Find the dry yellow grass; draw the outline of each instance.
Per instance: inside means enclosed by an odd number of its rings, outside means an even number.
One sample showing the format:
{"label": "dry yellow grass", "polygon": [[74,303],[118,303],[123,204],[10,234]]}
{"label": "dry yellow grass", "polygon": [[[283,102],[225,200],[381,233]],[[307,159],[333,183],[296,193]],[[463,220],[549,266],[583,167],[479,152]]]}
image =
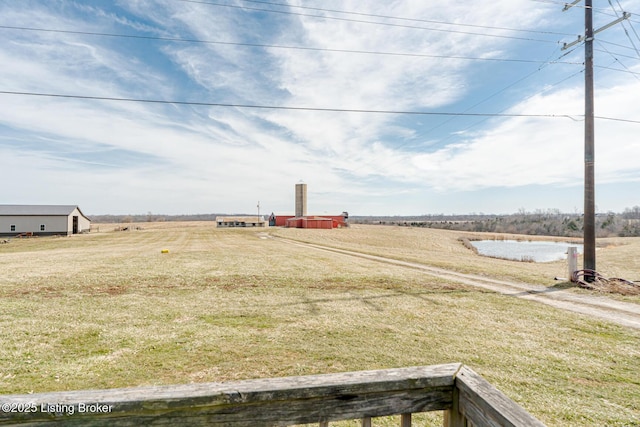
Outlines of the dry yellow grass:
{"label": "dry yellow grass", "polygon": [[[470,366],[550,426],[633,425],[640,424],[639,332],[552,308],[436,279],[417,270],[293,246],[263,234],[274,230],[216,230],[211,223],[144,223],[141,231],[113,232],[113,226],[101,225],[99,233],[72,237],[14,240],[0,250],[0,394],[225,380],[462,362]],[[276,230],[276,234],[415,261],[520,279],[543,276],[545,281],[565,270],[560,263],[536,269],[535,265],[483,258],[471,253],[458,242],[459,233],[382,227],[355,227],[344,230]],[[610,250],[630,250],[638,241],[627,239]],[[423,423],[437,425],[438,418],[429,415]]]}
{"label": "dry yellow grass", "polygon": [[[476,255],[459,241],[460,238],[475,239],[502,239],[575,241],[575,239],[487,233],[471,233],[445,230],[389,226],[378,226],[356,225],[348,229],[338,230],[324,230],[278,229],[274,234],[307,242],[347,249],[409,261],[413,261],[467,273],[481,274],[493,277],[551,286],[556,284],[555,277],[568,278],[567,262],[563,260],[545,263],[532,263],[488,258]],[[640,264],[636,261],[640,253],[640,238],[610,238],[598,240],[597,257],[598,271],[606,277],[617,277],[640,281]],[[619,298],[640,303],[639,296],[619,297]],[[582,266],[581,257],[577,265]],[[577,288],[576,292],[585,292]]]}

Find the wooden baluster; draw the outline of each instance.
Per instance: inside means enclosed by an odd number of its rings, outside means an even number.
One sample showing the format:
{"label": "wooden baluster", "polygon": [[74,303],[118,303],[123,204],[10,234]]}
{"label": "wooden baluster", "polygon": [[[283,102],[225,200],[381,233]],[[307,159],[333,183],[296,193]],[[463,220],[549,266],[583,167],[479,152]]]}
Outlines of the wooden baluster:
{"label": "wooden baluster", "polygon": [[329,427],[329,422],[327,421],[322,421],[319,423],[319,427]]}
{"label": "wooden baluster", "polygon": [[362,424],[361,422],[362,427],[372,427],[372,421],[371,417],[366,417],[362,418]]}
{"label": "wooden baluster", "polygon": [[410,414],[402,414],[401,417],[401,427],[411,427],[412,421],[412,414],[408,413]]}

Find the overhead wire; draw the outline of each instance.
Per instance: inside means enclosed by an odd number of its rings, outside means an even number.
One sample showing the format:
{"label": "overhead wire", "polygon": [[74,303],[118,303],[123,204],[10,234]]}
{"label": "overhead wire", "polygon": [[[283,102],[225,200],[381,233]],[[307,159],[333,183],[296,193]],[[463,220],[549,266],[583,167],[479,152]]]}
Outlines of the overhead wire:
{"label": "overhead wire", "polygon": [[[364,51],[291,46],[231,42],[152,36],[130,35],[96,32],[50,29],[26,27],[0,26],[0,28],[34,31],[39,31],[112,37],[119,37],[184,42],[224,44],[246,46],[309,50],[332,51],[336,52],[369,54],[425,57],[455,59],[480,60],[514,62],[523,62],[547,64],[555,63],[581,65],[581,63],[560,61],[547,61],[501,58],[489,58],[420,54],[391,52]],[[173,101],[169,101],[165,103],[178,104],[205,105],[216,106],[227,106],[251,108],[307,109],[321,111],[367,112],[401,114],[425,114],[459,116],[467,115],[474,116],[496,116],[495,114],[473,113],[445,113],[404,111],[370,110],[327,109],[306,107],[287,107],[234,104],[205,103]],[[0,93],[9,94],[17,94],[82,98],[82,96],[76,96],[53,94],[43,94],[5,91]],[[87,99],[120,100],[125,101],[152,102],[164,102],[157,100],[141,100],[120,98],[96,97],[83,97]],[[191,0],[177,0],[182,1],[219,5],[214,3]],[[339,11],[343,13],[349,12]]]}
{"label": "overhead wire", "polygon": [[[637,53],[637,58],[619,54],[615,54],[610,51],[603,45],[599,39],[595,41],[601,46],[603,51],[612,57],[614,61],[621,65],[625,70],[614,68],[610,66],[603,66],[593,65],[597,68],[628,73],[634,76],[638,80],[640,80],[640,73],[632,71],[623,63],[619,59],[619,57],[625,57],[635,59],[640,59],[640,52],[636,46],[625,26],[624,21],[620,22],[625,34],[632,46],[632,49]],[[608,3],[616,17],[621,17],[613,4],[611,0],[608,0]],[[621,11],[622,8],[618,0],[616,1]],[[612,43],[613,44],[620,47],[629,47]]]}
{"label": "overhead wire", "polygon": [[[110,37],[126,37],[130,38],[185,42],[202,43],[215,43],[237,45],[296,49],[315,50],[332,51],[350,53],[357,53],[410,56],[425,57],[431,57],[455,59],[480,60],[517,62],[544,63],[543,61],[502,58],[486,58],[455,56],[418,54],[410,53],[385,52],[363,51],[316,48],[293,46],[270,45],[249,43],[227,42],[168,37],[129,35],[95,32],[65,30],[24,27],[0,26],[0,28],[61,33],[103,36]],[[246,105],[234,104],[228,106],[263,108],[270,108],[265,106],[252,106]],[[396,112],[394,113],[414,114],[419,112]],[[138,100],[141,102],[158,102],[153,100]],[[340,109],[318,109],[322,110],[345,111]],[[450,115],[447,113],[437,113],[444,115]],[[383,111],[386,113],[391,113],[391,111]],[[279,108],[272,105],[271,108]],[[170,102],[176,104],[181,102]],[[215,103],[211,103],[208,105],[215,105]],[[371,109],[366,112],[373,112]],[[346,13],[344,10],[340,12]],[[212,4],[208,1],[207,4]]]}
{"label": "overhead wire", "polygon": [[[594,51],[596,52],[600,52],[605,53],[610,55],[614,55],[617,57],[625,58],[635,60],[640,60],[640,58],[620,53],[620,52],[613,53],[607,49],[606,49],[605,45],[600,48],[595,48],[594,46]],[[605,41],[598,39],[594,40],[599,44],[606,43]]]}
{"label": "overhead wire", "polygon": [[267,9],[236,5],[227,4],[201,0],[177,0],[184,2],[202,4],[214,6],[264,12],[317,18],[331,20],[378,25],[402,28],[415,29],[439,32],[470,35],[486,37],[491,37],[524,41],[547,43],[558,43],[554,40],[540,39],[525,37],[510,36],[502,34],[493,34],[465,31],[409,25],[386,22],[370,21],[359,19],[354,19],[323,15],[308,14],[296,12]]}
{"label": "overhead wire", "polygon": [[78,95],[36,92],[16,91],[8,91],[0,90],[0,94],[9,95],[29,96],[73,99],[145,103],[198,106],[225,107],[255,109],[264,109],[306,111],[331,112],[383,114],[402,115],[469,116],[514,117],[562,118],[568,118],[572,120],[576,120],[573,115],[565,114],[520,114],[472,113],[402,110],[351,109],[343,108],[332,108],[270,105],[231,103],[226,103],[195,101],[164,100],[152,99]]}
{"label": "overhead wire", "polygon": [[[219,44],[252,47],[307,50],[379,55],[385,55],[419,57],[445,59],[452,59],[486,61],[536,63],[545,64],[546,61],[524,59],[476,57],[422,54],[418,53],[369,51],[309,47],[301,46],[291,46],[238,42],[232,42],[155,36],[130,35],[96,32],[37,28],[27,27],[1,26],[0,28],[33,31],[88,35],[111,37],[116,37],[182,42]],[[256,0],[244,0],[248,2],[280,6],[295,7],[306,9],[375,17],[444,24],[451,25],[459,25],[515,31],[519,29],[500,27],[480,26],[471,24],[457,24],[440,21],[421,20],[416,18],[406,18],[382,15],[369,14],[340,10],[288,5],[272,2]],[[223,4],[199,0],[176,0],[181,2],[199,3],[217,6],[246,8],[248,7]],[[555,63],[582,65],[578,62],[555,61]],[[636,74],[629,70],[623,70],[611,69]],[[259,9],[267,12],[273,10]],[[567,34],[547,32],[551,34]],[[376,23],[383,25],[387,23]],[[609,4],[613,7],[610,0]]]}
{"label": "overhead wire", "polygon": [[[494,97],[505,90],[523,81],[540,71],[545,65],[542,65],[539,69],[522,78],[508,86],[477,103],[462,112],[466,112]],[[438,125],[428,130],[427,133],[428,133],[450,122],[455,119],[455,117],[451,117]],[[601,116],[594,117],[603,120],[614,120],[628,122],[636,122],[632,120],[612,118]],[[584,69],[576,73],[574,73],[551,86],[551,88],[583,72]],[[479,124],[489,119],[491,117],[484,117],[483,119],[463,129],[466,130]],[[576,46],[570,51],[562,55],[558,59],[568,55],[575,50],[579,46]],[[614,59],[625,67],[627,72],[634,74],[638,74],[630,70],[615,58]],[[394,146],[394,149],[402,148],[410,142]],[[619,71],[623,71],[624,70],[619,70],[609,67],[600,67],[603,68]],[[450,136],[442,140],[437,141],[441,143],[452,137]],[[539,94],[537,93],[526,98],[528,99]],[[550,88],[545,88],[546,92]],[[351,172],[357,172],[357,169]],[[505,111],[506,109],[501,111]]]}
{"label": "overhead wire", "polygon": [[[544,65],[534,71],[522,77],[497,91],[472,105],[462,111],[464,113],[468,112],[491,99],[495,98],[498,95],[524,81],[541,71]],[[435,130],[451,122],[457,118],[455,117],[450,117],[434,127],[429,128],[426,132],[422,132],[419,136],[423,137],[429,134]],[[483,119],[479,122],[471,125],[463,129],[462,132],[488,119],[488,117]],[[451,138],[451,136],[438,141],[439,145]],[[394,146],[397,149],[408,145],[408,141],[407,143]]]}
{"label": "overhead wire", "polygon": [[[499,62],[536,63],[542,64],[546,62],[541,60],[517,58],[506,58],[476,57],[456,55],[439,55],[405,52],[369,51],[349,49],[323,48],[316,47],[284,45],[238,42],[221,41],[217,40],[208,40],[174,37],[151,36],[85,31],[56,29],[16,26],[0,25],[0,29],[19,30],[26,31],[95,36],[118,38],[124,38],[148,40],[202,44],[212,44],[247,47],[253,47],[273,49],[285,49],[356,54],[381,55],[407,57],[464,60]],[[580,65],[580,63],[574,62],[560,61],[556,63],[565,64]]]}
{"label": "overhead wire", "polygon": [[[148,103],[157,104],[182,105],[197,106],[225,107],[255,109],[264,109],[306,111],[331,112],[381,114],[404,115],[462,116],[481,117],[521,117],[544,118],[564,118],[576,121],[580,121],[575,117],[582,117],[582,115],[563,114],[534,114],[512,113],[474,113],[452,112],[421,111],[411,110],[384,110],[308,107],[229,103],[221,103],[198,101],[161,100],[137,98],[111,97],[100,96],[78,95],[46,93],[36,92],[14,91],[8,91],[0,90],[0,94],[9,95],[30,96],[89,100]],[[640,124],[640,120],[606,117],[608,116],[594,116],[599,119]]]}
{"label": "overhead wire", "polygon": [[[463,113],[467,112],[507,90],[526,80],[541,71],[546,66],[543,65],[537,69],[478,102],[464,110]],[[547,87],[542,91],[530,95],[523,100],[529,99],[535,96],[545,92],[571,78],[581,73],[585,70],[583,68],[580,72],[574,73]],[[421,136],[424,136],[452,121],[456,119],[456,117],[449,117],[448,119],[422,133]],[[459,132],[464,132],[490,119],[492,117],[483,117],[482,119],[467,126]],[[453,137],[453,135],[449,135],[448,137],[438,140],[438,145],[440,145]],[[409,144],[409,141],[403,144],[394,145],[394,149],[399,149]],[[351,174],[362,169],[365,165],[358,164],[360,166],[351,170]],[[562,57],[568,55],[578,47],[574,47],[571,51],[566,52],[559,57]],[[387,167],[397,163],[398,161],[386,163],[383,165]],[[498,112],[498,114],[507,111],[508,107]],[[549,58],[553,57],[554,53]]]}
{"label": "overhead wire", "polygon": [[[290,8],[311,10],[352,15],[378,18],[385,19],[392,19],[410,22],[417,22],[464,27],[530,33],[569,36],[574,36],[574,33],[568,33],[555,31],[533,30],[510,27],[504,27],[442,21],[417,18],[412,18],[359,12],[315,7],[273,2],[262,0],[240,0],[246,3],[252,3],[269,5]],[[174,0],[179,2],[206,4],[217,6],[245,8],[251,10],[257,10],[241,6],[228,5],[201,0]],[[556,0],[531,0],[543,3],[548,3],[562,5],[567,5],[566,1]],[[597,8],[592,6],[593,11],[610,16],[619,16],[607,12],[607,8]],[[323,16],[309,15],[315,17],[331,19],[331,17]],[[384,23],[367,21],[367,23],[378,24],[384,25]],[[260,11],[270,12],[270,9],[256,9]],[[573,7],[586,8],[578,4]],[[273,11],[277,13],[288,13],[281,11]],[[615,1],[620,5],[619,0]],[[427,29],[422,27],[417,28]]]}
{"label": "overhead wire", "polygon": [[[541,3],[553,4],[564,7],[568,4],[566,0],[531,0],[529,1]],[[610,16],[615,16],[610,12],[609,12],[607,8],[600,8],[593,6],[591,6],[592,11],[600,14]],[[586,9],[586,6],[580,3],[578,3],[571,6],[572,9]]]}
{"label": "overhead wire", "polygon": [[[69,98],[120,101],[214,106],[242,108],[260,108],[323,111],[392,114],[411,114],[457,116],[510,117],[518,116],[533,117],[567,117],[573,119],[571,115],[518,115],[487,113],[463,113],[380,110],[301,107],[274,106],[241,104],[233,104],[198,102],[172,101],[126,98],[100,97],[72,95],[0,91],[3,94],[42,96]],[[289,46],[205,40],[152,36],[114,34],[106,33],[23,27],[0,26],[0,28],[34,31],[40,31],[112,37],[121,37],[156,40],[199,43],[205,43],[275,48],[327,51],[353,53],[424,57],[458,59],[498,61],[540,63],[545,64],[544,61],[501,58],[491,58],[433,55],[409,53],[365,51],[320,48],[297,46]],[[351,20],[339,18],[343,20],[373,24],[399,26],[403,27],[477,35],[503,37],[523,40],[525,38],[463,32],[457,31],[408,26],[378,22]],[[255,8],[251,8],[194,0],[177,0],[186,2],[207,4],[215,6],[234,7],[245,9],[256,10]],[[415,19],[368,14],[361,14],[357,12],[352,12],[354,14],[367,15],[374,17],[420,21]],[[457,24],[482,28],[514,31],[518,30],[501,27],[493,27],[475,26],[471,24]],[[332,12],[347,13],[351,12],[316,8],[307,8]],[[555,61],[551,63],[581,64],[580,63]],[[311,16],[327,19],[332,17],[312,15]],[[269,2],[261,2],[256,0],[255,3],[276,4]],[[457,25],[452,23],[436,22],[440,24]],[[266,12],[274,12],[273,10],[257,9]],[[537,41],[550,42],[547,40],[533,40]],[[601,116],[601,119],[612,119]],[[299,14],[291,12],[286,12],[290,14]],[[624,119],[618,119],[622,121],[629,121]]]}
{"label": "overhead wire", "polygon": [[[423,58],[455,59],[468,60],[531,63],[542,64],[539,69],[509,85],[485,99],[461,112],[442,112],[329,108],[226,103],[181,101],[90,96],[27,92],[0,91],[4,95],[15,95],[107,101],[132,102],[179,105],[237,108],[351,113],[410,115],[449,116],[448,120],[427,132],[429,132],[458,117],[482,117],[481,121],[465,128],[465,130],[493,117],[568,118],[575,121],[578,115],[528,114],[479,113],[469,113],[470,110],[534,75],[549,64],[561,64],[582,65],[581,62],[560,61],[566,54],[554,61],[544,61],[525,59],[497,58],[487,58],[467,56],[433,55],[416,53],[368,51],[265,44],[232,42],[168,37],[133,35],[20,27],[0,26],[0,28],[34,31],[43,31],[59,33],[167,41],[251,47],[336,52],[342,53],[399,56]],[[461,31],[428,28],[413,26],[318,16],[324,19],[336,19],[344,21],[437,31],[521,40],[545,42],[550,43],[551,41],[528,38],[504,36]],[[637,124],[640,121],[616,118],[596,116],[599,120],[612,120]],[[458,24],[470,27],[506,31],[518,31],[515,29]],[[363,16],[391,19],[405,19],[391,16],[360,14]],[[456,25],[449,23],[414,20],[414,22],[426,22],[447,25]],[[178,0],[194,3],[213,4],[208,2],[189,0]],[[273,4],[274,3],[246,0],[255,3]],[[570,35],[569,34],[545,32],[544,34]],[[561,80],[564,81],[582,72],[581,71]],[[328,12],[347,13],[343,11],[323,10]],[[302,16],[317,16],[313,15],[298,14]],[[271,12],[263,9],[256,9],[266,12]]]}
{"label": "overhead wire", "polygon": [[636,50],[632,47],[631,47],[617,43],[601,39],[598,39],[600,43],[608,44],[614,46],[625,49],[630,50]]}
{"label": "overhead wire", "polygon": [[[314,7],[295,5],[258,0],[241,0],[247,3],[253,3],[280,6],[290,8],[311,10],[360,16],[388,19],[392,19],[413,22],[431,23],[438,24],[456,26],[475,28],[512,31],[518,32],[572,36],[573,34],[567,33],[536,30],[531,30],[508,27],[501,27],[475,24],[461,23],[415,18],[411,18],[367,13]],[[176,0],[181,1],[190,2],[190,0]]]}
{"label": "overhead wire", "polygon": [[[494,98],[498,95],[528,79],[538,73],[549,64],[555,63],[555,61],[549,61],[542,65],[532,72],[526,75],[506,86],[494,93],[464,110],[466,112]],[[545,89],[544,91],[533,94],[524,99],[525,100],[544,92],[557,85],[582,72],[582,70],[558,82],[553,84]],[[477,122],[470,125],[462,130],[465,131],[487,120],[489,118],[485,118]],[[430,132],[447,123],[455,118],[451,118],[440,125],[428,130]],[[561,58],[572,53],[575,48],[559,56]],[[439,141],[441,143],[451,138],[451,135],[443,140]],[[509,108],[506,108],[498,112],[501,113],[507,110]],[[549,59],[555,54],[553,52]]]}
{"label": "overhead wire", "polygon": [[618,63],[626,69],[624,69],[614,68],[610,66],[608,66],[594,65],[594,68],[604,69],[607,70],[614,71],[631,74],[632,75],[637,79],[639,78],[640,74],[639,72],[636,72],[632,71],[618,60],[615,56],[612,55],[614,62]]}
{"label": "overhead wire", "polygon": [[[34,92],[16,91],[8,91],[0,90],[0,94],[9,95],[31,96],[44,97],[89,100],[147,103],[158,104],[200,106],[241,108],[254,109],[263,109],[328,112],[355,113],[385,114],[398,115],[422,115],[445,116],[464,116],[487,117],[524,117],[547,118],[566,118],[575,121],[579,121],[574,117],[582,117],[581,115],[561,114],[531,114],[509,113],[474,113],[452,112],[423,111],[409,110],[384,110],[308,107],[229,103],[221,103],[197,101],[161,100],[151,99],[96,96],[61,94]],[[633,123],[640,123],[640,120],[635,120],[615,118],[600,116],[599,119],[608,120],[623,121]]]}
{"label": "overhead wire", "polygon": [[[640,52],[633,41],[626,28],[624,21],[620,23],[623,28],[625,33],[625,34],[629,40],[639,58],[640,58]],[[617,11],[610,0],[608,0],[609,3],[611,7],[616,15],[616,17],[618,17],[618,13]],[[634,32],[636,36],[636,38],[640,39],[637,32],[635,32],[635,28],[629,23],[630,26]],[[624,12],[618,0],[616,0],[617,3],[620,9]]]}

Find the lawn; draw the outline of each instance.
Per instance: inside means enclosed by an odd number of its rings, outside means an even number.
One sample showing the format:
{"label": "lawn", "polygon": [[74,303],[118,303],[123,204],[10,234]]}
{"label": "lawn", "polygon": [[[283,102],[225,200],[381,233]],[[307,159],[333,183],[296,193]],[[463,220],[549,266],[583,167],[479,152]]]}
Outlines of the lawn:
{"label": "lawn", "polygon": [[[268,233],[478,273],[548,284],[565,271],[564,262],[539,265],[478,257],[459,243],[461,233],[439,230],[363,226],[340,230],[295,230],[218,229],[206,222],[141,224],[142,230],[123,232],[103,223],[99,232],[65,238],[14,239],[0,250],[0,394],[230,380],[464,362],[549,426],[640,426],[640,332],[538,304],[437,279],[413,269],[294,246],[270,237]],[[617,262],[613,250],[630,257],[640,255],[639,241],[629,238],[601,251],[603,263],[635,275],[633,264]],[[437,417],[426,417],[424,424],[438,423]]]}

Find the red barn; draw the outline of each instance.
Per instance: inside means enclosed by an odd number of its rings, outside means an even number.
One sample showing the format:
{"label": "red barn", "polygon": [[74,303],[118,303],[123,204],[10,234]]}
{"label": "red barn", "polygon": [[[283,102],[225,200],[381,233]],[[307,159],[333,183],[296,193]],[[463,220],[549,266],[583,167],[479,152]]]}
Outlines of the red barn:
{"label": "red barn", "polygon": [[325,229],[333,229],[333,222],[331,218],[320,217],[314,216],[306,216],[304,217],[299,217],[291,218],[286,221],[286,227],[293,228],[302,228]]}
{"label": "red barn", "polygon": [[348,213],[343,211],[343,214],[334,216],[303,216],[297,217],[289,215],[275,215],[272,213],[269,219],[269,226],[282,226],[292,228],[303,228],[326,229],[339,228],[348,226]]}

